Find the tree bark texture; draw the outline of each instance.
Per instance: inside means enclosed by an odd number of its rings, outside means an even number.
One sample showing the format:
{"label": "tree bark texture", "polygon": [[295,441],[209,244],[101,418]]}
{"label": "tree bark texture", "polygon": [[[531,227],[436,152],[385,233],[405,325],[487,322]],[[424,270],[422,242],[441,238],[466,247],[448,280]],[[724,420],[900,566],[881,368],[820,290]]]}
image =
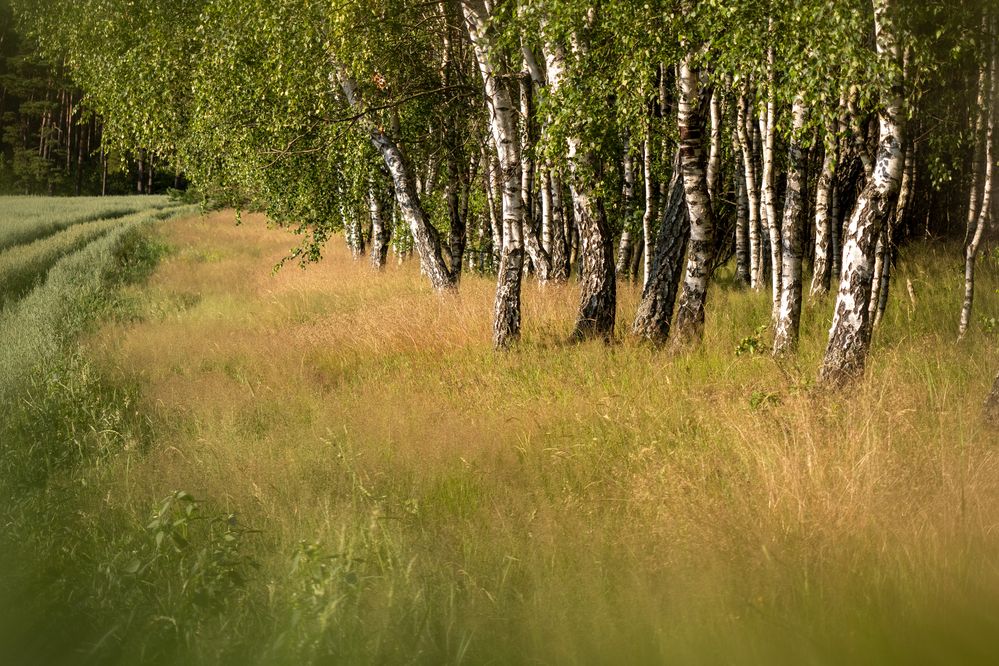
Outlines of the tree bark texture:
{"label": "tree bark texture", "polygon": [[[602,203],[597,193],[598,162],[595,156],[582,151],[582,138],[571,133],[567,139],[567,157],[572,185],[576,226],[579,236],[580,280],[580,303],[572,339],[602,338],[608,339],[613,335],[616,312],[616,279],[612,238]],[[565,51],[557,45],[548,45],[545,50],[549,87],[554,95],[563,84],[565,73]]]}
{"label": "tree bark texture", "polygon": [[518,110],[514,104],[512,94],[505,82],[498,78],[491,45],[486,30],[489,17],[486,7],[480,0],[461,0],[466,26],[483,82],[490,121],[490,129],[499,159],[500,178],[502,182],[502,212],[503,240],[494,306],[493,343],[497,349],[507,348],[519,338],[521,322],[521,286],[524,258],[523,228],[524,224],[524,211],[522,193],[522,165],[517,120]]}
{"label": "tree bark texture", "polygon": [[829,132],[826,136],[823,162],[816,189],[814,259],[810,295],[814,298],[824,296],[830,289],[832,270],[831,254],[832,250],[832,224],[830,218],[831,197],[837,157],[835,133]]}
{"label": "tree bark texture", "polygon": [[804,207],[807,184],[806,167],[807,158],[802,142],[807,111],[802,97],[797,97],[793,103],[792,118],[792,133],[790,143],[788,161],[787,190],[785,198],[784,214],[781,226],[781,272],[780,306],[775,326],[774,355],[782,355],[795,351],[798,341],[802,301],[802,265],[804,237]]}
{"label": "tree bark texture", "polygon": [[392,229],[390,225],[386,223],[383,204],[375,185],[370,185],[368,191],[369,212],[372,224],[370,260],[373,268],[377,270],[383,269],[386,263]]}
{"label": "tree bark texture", "polygon": [[760,214],[761,210],[759,189],[757,183],[756,161],[754,157],[752,123],[747,95],[745,91],[740,98],[738,107],[737,132],[742,158],[744,182],[748,204],[748,221],[750,286],[754,290],[762,289],[762,251]]}
{"label": "tree bark texture", "polygon": [[678,82],[679,86],[678,122],[680,142],[680,168],[690,220],[690,234],[686,271],[677,319],[677,331],[686,337],[699,338],[703,331],[708,283],[710,275],[714,244],[714,220],[710,197],[708,192],[703,141],[703,119],[699,110],[700,94],[699,74],[693,67],[693,54],[688,53],[680,62]]}
{"label": "tree bark texture", "polygon": [[665,343],[669,337],[674,309],[684,268],[684,257],[690,234],[690,222],[684,189],[684,182],[679,171],[679,157],[674,162],[674,172],[668,188],[668,196],[664,204],[654,246],[652,263],[632,329],[633,334],[657,344]]}
{"label": "tree bark texture", "polygon": [[[985,99],[984,111],[987,117],[984,138],[984,176],[978,213],[973,233],[965,249],[965,282],[964,295],[959,322],[959,335],[964,336],[970,325],[974,298],[976,265],[983,236],[991,218],[992,206],[991,197],[995,163],[994,137],[997,97],[995,78],[999,62],[996,57],[996,48],[993,40],[990,48],[991,52],[983,75],[979,97]],[[972,190],[977,189],[977,183],[972,183]]]}
{"label": "tree bark texture", "polygon": [[[889,214],[893,197],[899,188],[904,158],[903,150],[904,116],[901,79],[896,72],[891,83],[891,91],[879,116],[880,132],[876,162],[870,178],[852,212],[844,243],[841,277],[828,344],[820,372],[820,380],[827,385],[840,386],[862,375],[870,345],[870,330],[868,323],[874,256],[878,235]],[[900,49],[891,21],[895,0],[873,0],[876,48],[879,58],[896,66],[900,65]]]}

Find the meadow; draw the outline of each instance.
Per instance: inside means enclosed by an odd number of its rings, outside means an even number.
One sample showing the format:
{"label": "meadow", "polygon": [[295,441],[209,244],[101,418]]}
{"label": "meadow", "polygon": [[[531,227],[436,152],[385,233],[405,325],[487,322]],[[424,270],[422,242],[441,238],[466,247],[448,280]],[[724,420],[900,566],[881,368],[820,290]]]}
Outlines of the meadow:
{"label": "meadow", "polygon": [[780,363],[766,353],[769,297],[735,289],[725,268],[710,291],[704,342],[654,349],[627,338],[639,287],[620,286],[617,342],[567,345],[576,303],[575,287],[525,285],[524,338],[512,352],[496,354],[489,345],[493,278],[465,275],[457,295],[432,294],[412,260],[376,275],[334,238],[320,264],[271,270],[297,240],[253,214],[236,226],[231,211],[203,217],[178,208],[170,219],[127,220],[53,263],[36,287],[0,311],[0,521],[0,562],[0,661],[7,663],[331,664],[686,663],[701,664],[990,663],[999,629],[999,435],[981,419],[981,404],[998,367],[999,254],[982,259],[974,328],[959,342],[956,333],[963,272],[957,249],[926,241],[905,247],[865,380],[840,393],[819,389],[814,380],[828,330],[832,299],[806,305],[800,354]]}

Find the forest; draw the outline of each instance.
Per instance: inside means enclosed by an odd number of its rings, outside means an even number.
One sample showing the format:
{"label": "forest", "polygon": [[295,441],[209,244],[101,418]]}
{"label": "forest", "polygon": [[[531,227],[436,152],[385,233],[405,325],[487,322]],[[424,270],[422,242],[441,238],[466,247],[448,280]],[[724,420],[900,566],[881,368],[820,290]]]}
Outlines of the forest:
{"label": "forest", "polygon": [[[8,406],[1,485],[10,553],[47,543],[60,584],[29,567],[4,594],[44,588],[57,618],[92,617],[62,652],[31,647],[37,659],[186,663],[655,663],[893,662],[984,663],[999,581],[986,563],[998,552],[999,467],[995,447],[999,413],[999,144],[999,4],[990,0],[191,0],[0,0],[0,195],[172,195],[81,200],[81,208],[32,213],[34,197],[10,197],[10,231],[0,226],[0,333],[33,339],[0,354],[0,407]],[[39,529],[63,505],[79,511]],[[48,445],[72,440],[72,456]]]}

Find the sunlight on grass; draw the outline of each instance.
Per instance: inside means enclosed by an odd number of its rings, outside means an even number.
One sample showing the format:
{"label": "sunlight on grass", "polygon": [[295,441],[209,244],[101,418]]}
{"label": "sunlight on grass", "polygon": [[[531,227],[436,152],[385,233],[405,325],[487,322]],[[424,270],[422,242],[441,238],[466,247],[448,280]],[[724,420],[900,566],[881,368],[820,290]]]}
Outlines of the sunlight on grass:
{"label": "sunlight on grass", "polygon": [[[249,215],[238,228],[225,213],[159,224],[157,240],[171,249],[147,282],[126,287],[114,305],[112,320],[87,338],[82,354],[116,401],[135,400],[137,443],[55,477],[77,508],[47,552],[73,551],[71,589],[86,590],[84,644],[126,663],[150,656],[173,663],[960,663],[987,663],[997,629],[999,482],[996,437],[980,420],[980,406],[999,361],[994,332],[979,330],[955,342],[960,269],[952,254],[918,246],[906,252],[866,380],[840,395],[814,387],[833,300],[806,306],[799,357],[778,364],[765,353],[735,353],[759,329],[770,313],[767,295],[713,287],[704,344],[655,350],[625,338],[616,344],[566,345],[577,301],[575,287],[525,285],[524,339],[514,351],[497,355],[489,346],[493,280],[466,274],[458,294],[438,298],[411,262],[376,275],[333,240],[322,264],[270,273],[294,239]],[[999,311],[995,258],[980,274],[978,313]],[[635,284],[620,286],[619,332],[624,336],[639,295]]]}

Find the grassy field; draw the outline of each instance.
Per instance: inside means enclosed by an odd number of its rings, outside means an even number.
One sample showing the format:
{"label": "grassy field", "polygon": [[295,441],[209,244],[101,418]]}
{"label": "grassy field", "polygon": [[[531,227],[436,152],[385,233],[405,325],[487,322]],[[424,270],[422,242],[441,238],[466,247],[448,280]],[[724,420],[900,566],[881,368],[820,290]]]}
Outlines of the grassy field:
{"label": "grassy field", "polygon": [[167,207],[170,201],[164,196],[145,197],[123,196],[101,197],[53,197],[5,196],[0,199],[0,250],[31,242],[67,228],[77,223],[119,217],[142,210]]}
{"label": "grassy field", "polygon": [[577,298],[573,287],[526,287],[524,340],[512,353],[496,354],[489,347],[493,280],[466,275],[457,296],[432,295],[413,261],[375,276],[334,240],[320,265],[270,272],[295,239],[250,215],[237,227],[226,213],[127,228],[57,262],[44,284],[0,316],[4,341],[38,330],[44,341],[0,350],[2,426],[3,553],[9,575],[0,581],[0,662],[25,663],[327,664],[464,663],[928,664],[991,663],[999,626],[999,437],[980,420],[980,404],[999,365],[993,318],[999,313],[999,257],[982,262],[975,329],[962,341],[955,339],[962,271],[957,248],[926,244],[906,249],[866,380],[842,394],[825,393],[813,385],[833,303],[807,305],[799,357],[779,364],[764,353],[769,297],[712,285],[704,344],[656,351],[623,338],[639,295],[634,285],[621,287],[621,343],[565,346]]}

